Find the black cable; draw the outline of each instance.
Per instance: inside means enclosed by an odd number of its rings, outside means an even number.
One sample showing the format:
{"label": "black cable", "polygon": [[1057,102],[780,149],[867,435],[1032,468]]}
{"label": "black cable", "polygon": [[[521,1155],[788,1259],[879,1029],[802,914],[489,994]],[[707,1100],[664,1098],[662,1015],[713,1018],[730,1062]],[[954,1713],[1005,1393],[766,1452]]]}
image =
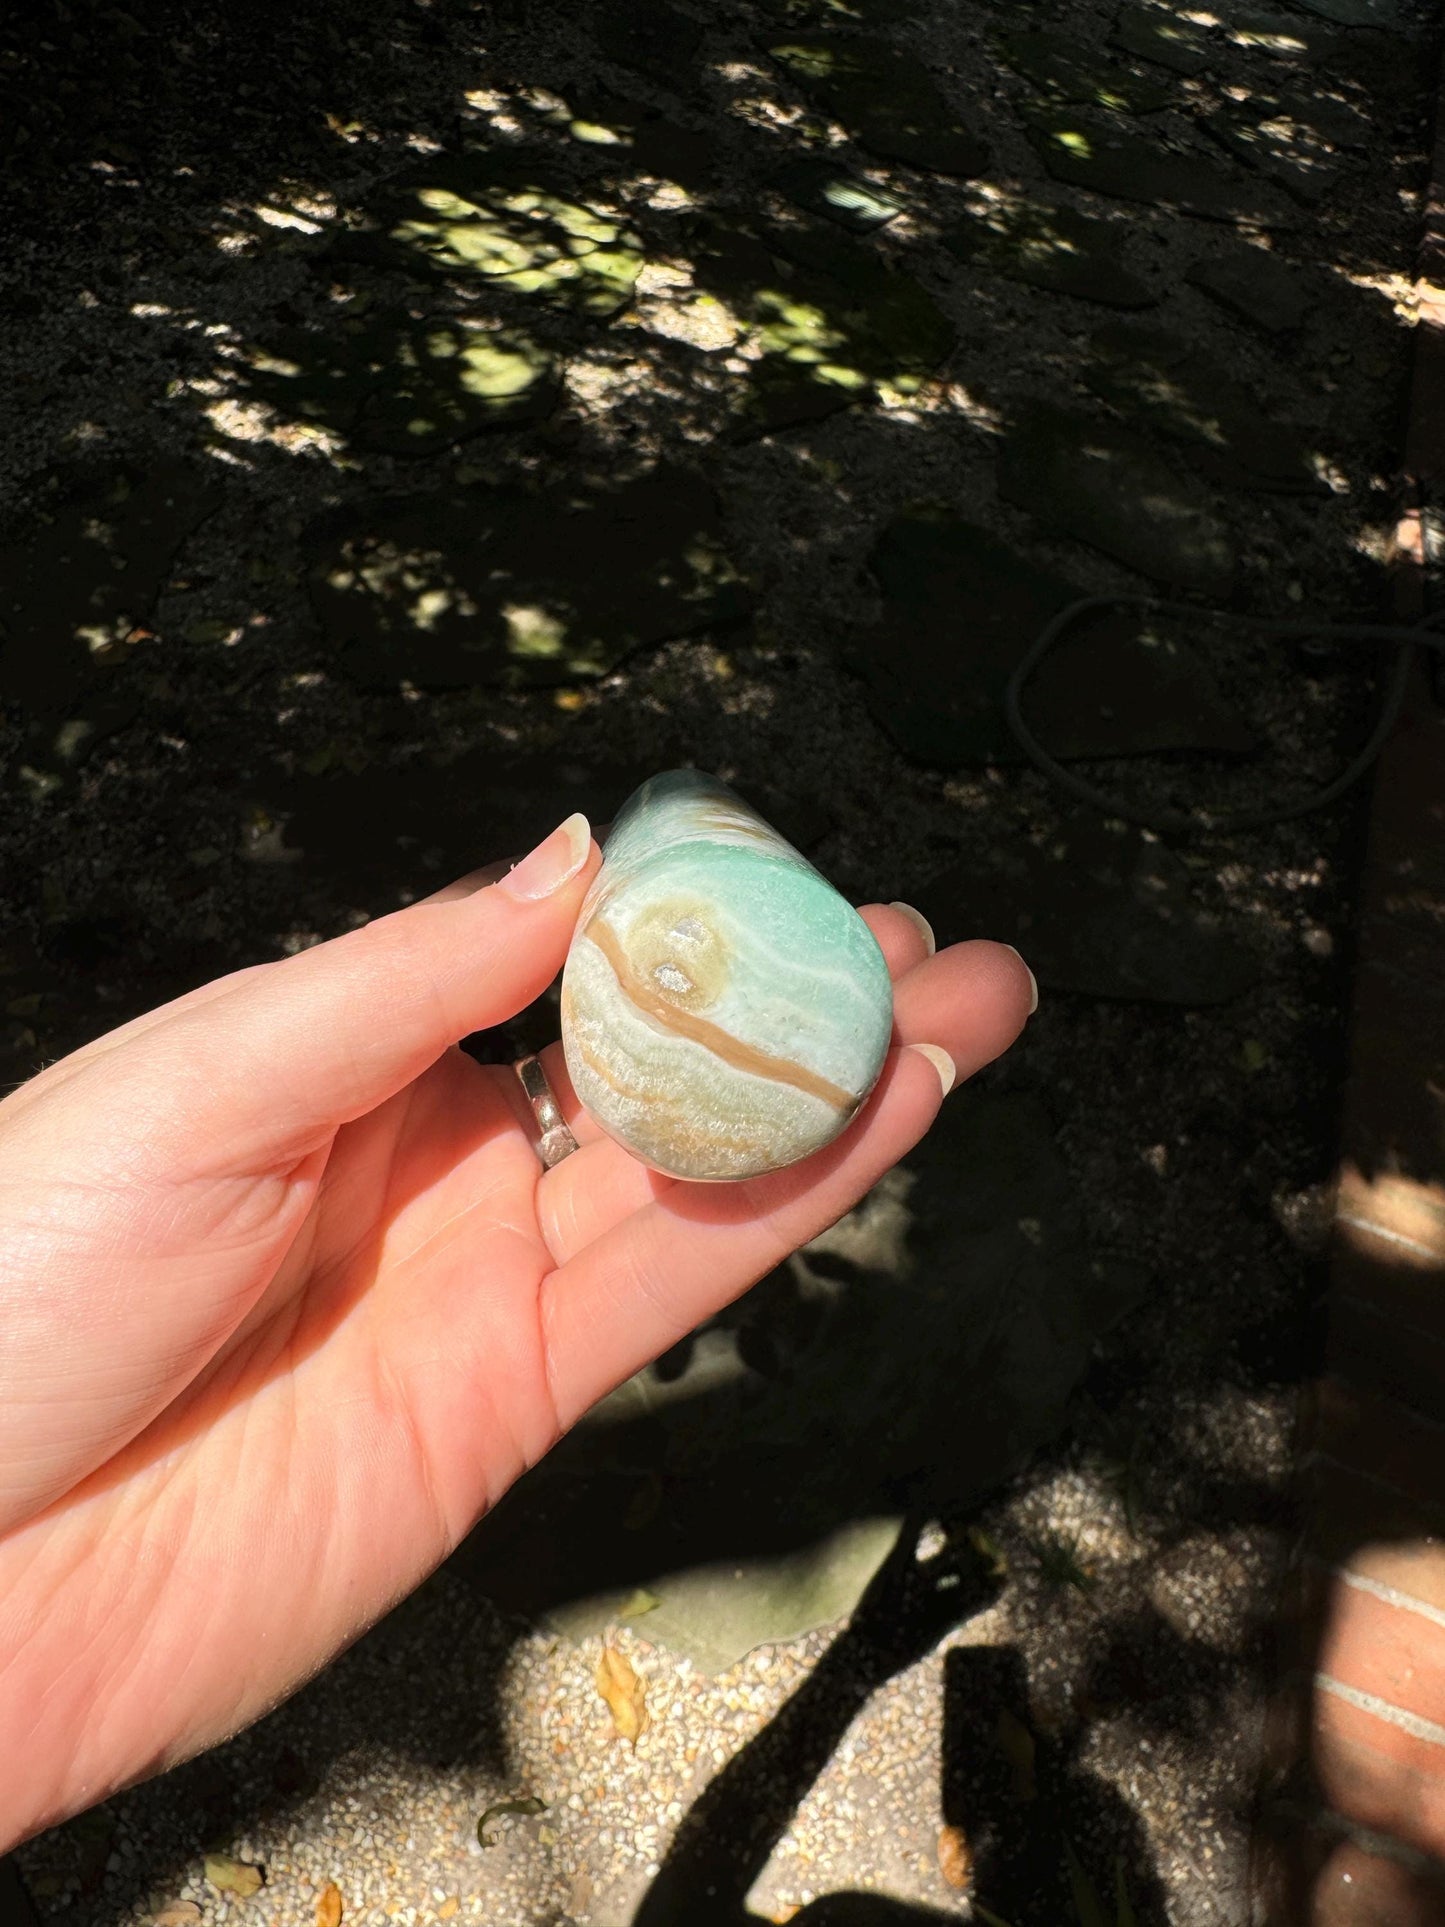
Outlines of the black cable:
{"label": "black cable", "polygon": [[[1191,604],[1167,601],[1144,595],[1097,595],[1081,598],[1066,607],[1048,623],[1010,677],[1004,697],[1005,716],[1015,738],[1032,764],[1070,795],[1109,816],[1130,822],[1164,836],[1219,835],[1271,826],[1327,806],[1347,791],[1372,765],[1397,720],[1404,700],[1416,646],[1445,651],[1445,639],[1432,626],[1445,618],[1444,610],[1413,626],[1366,623],[1335,624],[1222,615]],[[1363,747],[1339,775],[1317,792],[1272,810],[1190,815],[1169,811],[1151,812],[1108,795],[1063,767],[1037,740],[1022,716],[1021,696],[1028,679],[1069,626],[1087,613],[1128,606],[1193,620],[1210,619],[1276,635],[1387,642],[1400,652],[1383,681],[1377,718]]]}

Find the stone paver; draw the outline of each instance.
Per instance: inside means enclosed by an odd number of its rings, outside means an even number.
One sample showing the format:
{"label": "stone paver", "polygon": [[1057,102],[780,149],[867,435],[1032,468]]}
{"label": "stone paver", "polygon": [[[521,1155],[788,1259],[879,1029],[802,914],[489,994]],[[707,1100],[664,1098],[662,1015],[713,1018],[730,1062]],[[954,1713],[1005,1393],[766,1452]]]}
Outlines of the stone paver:
{"label": "stone paver", "polygon": [[1269,334],[1282,335],[1300,327],[1311,305],[1308,290],[1300,275],[1264,249],[1256,247],[1247,250],[1221,252],[1203,260],[1190,270],[1188,279],[1226,307],[1249,320]]}

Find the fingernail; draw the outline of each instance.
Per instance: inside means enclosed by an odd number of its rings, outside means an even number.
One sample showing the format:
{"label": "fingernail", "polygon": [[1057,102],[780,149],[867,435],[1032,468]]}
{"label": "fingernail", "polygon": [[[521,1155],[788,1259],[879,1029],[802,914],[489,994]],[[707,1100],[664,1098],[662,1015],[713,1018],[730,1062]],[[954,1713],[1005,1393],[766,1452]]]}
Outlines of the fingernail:
{"label": "fingernail", "polygon": [[947,1095],[956,1081],[956,1068],[950,1054],[940,1047],[931,1044],[921,1043],[905,1047],[924,1056],[934,1068],[942,1086],[943,1095]]}
{"label": "fingernail", "polygon": [[936,952],[936,942],[933,930],[927,919],[915,908],[903,901],[894,901],[889,906],[903,915],[913,923],[924,937],[927,944],[928,955],[933,956]]}
{"label": "fingernail", "polygon": [[1037,1010],[1039,1002],[1038,984],[1033,972],[1022,957],[1021,953],[1013,945],[1004,945],[1017,956],[1023,965],[1028,976],[1031,988],[1031,1001],[1028,1014],[1033,1015]]}
{"label": "fingernail", "polygon": [[498,882],[497,888],[520,901],[537,901],[553,894],[577,874],[586,861],[590,846],[590,829],[587,817],[578,811],[568,818]]}
{"label": "fingernail", "polygon": [[501,880],[513,867],[510,861],[503,859],[483,867],[468,874],[449,887],[450,891],[459,896],[472,894]]}

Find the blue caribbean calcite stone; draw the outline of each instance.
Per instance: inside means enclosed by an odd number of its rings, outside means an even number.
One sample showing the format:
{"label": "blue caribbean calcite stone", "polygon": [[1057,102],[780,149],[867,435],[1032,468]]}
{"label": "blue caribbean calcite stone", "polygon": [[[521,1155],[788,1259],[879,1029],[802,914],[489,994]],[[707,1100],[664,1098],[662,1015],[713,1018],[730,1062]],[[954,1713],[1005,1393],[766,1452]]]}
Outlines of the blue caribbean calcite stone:
{"label": "blue caribbean calcite stone", "polygon": [[604,862],[584,902],[565,965],[560,1003],[567,1068],[581,1103],[602,1129],[653,1169],[689,1180],[736,1180],[784,1167],[830,1143],[855,1115],[881,1072],[892,1031],[892,989],[884,958],[863,919],[811,865],[723,783],[698,772],[673,771],[645,782],[623,806],[606,841]]}

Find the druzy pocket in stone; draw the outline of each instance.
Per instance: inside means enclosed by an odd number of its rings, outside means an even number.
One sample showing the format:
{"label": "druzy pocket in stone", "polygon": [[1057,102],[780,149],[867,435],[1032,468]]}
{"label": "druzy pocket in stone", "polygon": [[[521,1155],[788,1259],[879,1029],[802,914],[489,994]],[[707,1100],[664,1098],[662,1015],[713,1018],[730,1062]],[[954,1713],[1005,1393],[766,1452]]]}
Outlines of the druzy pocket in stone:
{"label": "druzy pocket in stone", "polygon": [[862,918],[811,865],[723,783],[695,771],[674,771],[651,779],[630,797],[615,821],[572,939],[562,982],[562,1034],[567,1066],[579,1099],[598,1125],[642,1161],[667,1174],[695,1180],[742,1179],[786,1166],[833,1141],[861,1107],[881,1071],[893,1024],[891,984],[882,954]]}

